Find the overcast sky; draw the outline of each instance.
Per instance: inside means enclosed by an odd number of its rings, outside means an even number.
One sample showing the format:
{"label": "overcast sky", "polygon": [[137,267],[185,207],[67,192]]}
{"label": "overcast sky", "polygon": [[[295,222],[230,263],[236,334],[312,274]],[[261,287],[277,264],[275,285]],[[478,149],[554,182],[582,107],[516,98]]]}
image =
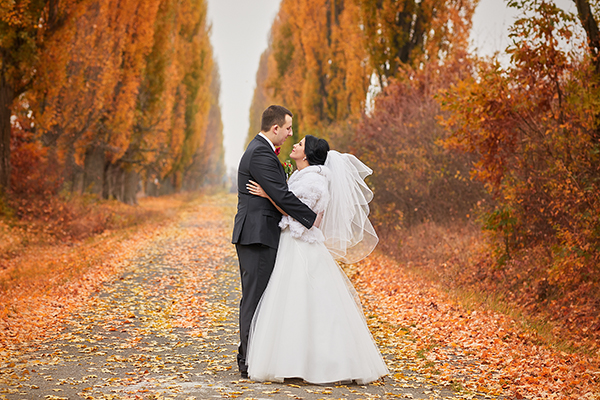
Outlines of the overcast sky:
{"label": "overcast sky", "polygon": [[[249,126],[249,109],[255,85],[255,78],[260,56],[267,46],[268,35],[272,22],[278,11],[280,0],[208,0],[208,16],[212,26],[211,40],[219,67],[221,79],[221,106],[224,129],[225,160],[228,170],[237,168]],[[507,30],[517,12],[506,7],[505,0],[480,0],[474,19],[472,34],[473,46],[479,49],[480,53],[487,54],[502,50],[508,45]],[[555,0],[558,5],[571,12],[576,10],[572,0]]]}

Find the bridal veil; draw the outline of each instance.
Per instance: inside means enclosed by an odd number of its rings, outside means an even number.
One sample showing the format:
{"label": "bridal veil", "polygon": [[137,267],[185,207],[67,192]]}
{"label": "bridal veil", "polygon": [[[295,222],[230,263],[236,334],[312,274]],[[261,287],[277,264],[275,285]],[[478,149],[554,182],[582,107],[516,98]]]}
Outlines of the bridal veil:
{"label": "bridal veil", "polygon": [[364,181],[373,171],[353,155],[340,153],[334,150],[329,150],[325,165],[331,170],[330,188],[330,200],[324,214],[322,223],[320,228],[325,237],[325,245],[336,260],[346,263],[355,263],[368,256],[378,243],[378,238],[372,225],[368,218],[369,210],[368,203],[373,199],[373,194]]}

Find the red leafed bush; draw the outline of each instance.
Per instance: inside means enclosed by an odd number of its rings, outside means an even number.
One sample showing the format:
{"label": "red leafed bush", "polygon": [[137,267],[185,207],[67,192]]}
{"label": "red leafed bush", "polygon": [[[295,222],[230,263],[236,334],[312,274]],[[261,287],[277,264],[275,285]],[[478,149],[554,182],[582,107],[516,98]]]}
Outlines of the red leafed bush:
{"label": "red leafed bush", "polygon": [[487,197],[482,184],[470,179],[470,169],[475,157],[471,154],[463,153],[445,148],[443,142],[448,135],[437,119],[443,114],[434,97],[438,92],[471,68],[466,58],[455,62],[448,62],[446,66],[428,65],[420,70],[407,70],[400,79],[392,81],[378,97],[372,114],[363,118],[353,138],[352,151],[375,171],[369,181],[376,195],[372,203],[373,209],[372,217],[382,230],[392,232],[402,226],[407,227],[428,221],[440,223],[455,223],[466,219],[474,205]]}

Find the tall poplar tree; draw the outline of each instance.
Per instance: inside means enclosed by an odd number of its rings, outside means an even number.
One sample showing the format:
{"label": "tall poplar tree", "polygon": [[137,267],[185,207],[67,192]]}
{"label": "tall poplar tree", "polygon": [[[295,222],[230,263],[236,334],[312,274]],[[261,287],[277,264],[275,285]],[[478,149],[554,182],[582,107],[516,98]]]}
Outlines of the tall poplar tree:
{"label": "tall poplar tree", "polygon": [[36,76],[36,63],[45,40],[64,20],[74,1],[42,0],[22,1],[0,1],[0,192],[4,193],[10,183],[10,163],[11,119],[13,104],[18,97],[32,87]]}
{"label": "tall poplar tree", "polygon": [[261,62],[267,69],[267,77],[257,76],[257,87],[255,95],[269,94],[266,103],[277,102],[284,104],[296,112],[298,128],[304,133],[317,132],[327,137],[336,127],[359,119],[365,109],[372,76],[377,77],[380,87],[384,87],[390,80],[402,74],[401,68],[415,66],[448,52],[453,42],[463,40],[455,36],[463,33],[462,27],[454,24],[459,18],[451,16],[460,12],[470,20],[475,1],[439,0],[283,0],[271,30],[271,38],[268,51],[269,60]]}

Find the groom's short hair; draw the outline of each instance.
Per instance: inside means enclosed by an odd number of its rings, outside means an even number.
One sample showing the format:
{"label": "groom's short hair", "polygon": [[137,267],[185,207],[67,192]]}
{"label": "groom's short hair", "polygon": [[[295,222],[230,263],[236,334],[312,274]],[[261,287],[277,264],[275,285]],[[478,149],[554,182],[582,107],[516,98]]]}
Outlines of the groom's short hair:
{"label": "groom's short hair", "polygon": [[293,118],[293,115],[290,110],[282,106],[276,105],[272,105],[263,111],[261,122],[261,132],[268,132],[273,125],[277,125],[281,127],[285,124],[285,120],[286,114]]}

